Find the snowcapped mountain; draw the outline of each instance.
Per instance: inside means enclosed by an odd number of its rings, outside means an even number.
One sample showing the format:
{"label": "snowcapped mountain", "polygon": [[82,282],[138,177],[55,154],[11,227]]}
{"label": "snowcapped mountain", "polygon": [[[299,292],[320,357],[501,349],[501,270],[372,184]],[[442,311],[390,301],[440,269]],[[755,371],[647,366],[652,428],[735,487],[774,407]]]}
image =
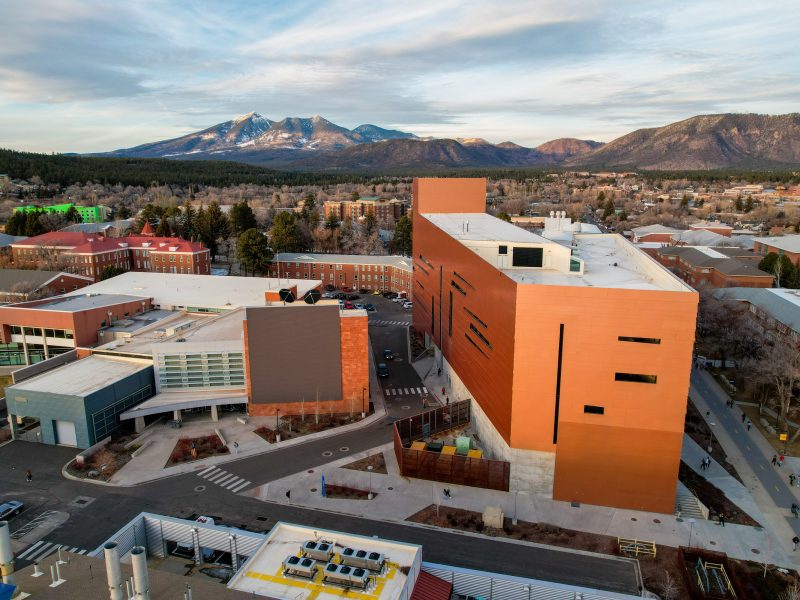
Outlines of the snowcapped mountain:
{"label": "snowcapped mountain", "polygon": [[160,157],[177,158],[192,155],[235,154],[274,150],[282,154],[294,150],[312,150],[323,151],[340,149],[363,143],[370,143],[392,139],[416,138],[413,134],[395,130],[390,130],[368,124],[362,125],[352,130],[339,126],[319,116],[308,118],[285,118],[279,121],[270,120],[255,112],[247,114],[213,126],[204,130],[176,138],[113,151],[106,154],[111,156]]}

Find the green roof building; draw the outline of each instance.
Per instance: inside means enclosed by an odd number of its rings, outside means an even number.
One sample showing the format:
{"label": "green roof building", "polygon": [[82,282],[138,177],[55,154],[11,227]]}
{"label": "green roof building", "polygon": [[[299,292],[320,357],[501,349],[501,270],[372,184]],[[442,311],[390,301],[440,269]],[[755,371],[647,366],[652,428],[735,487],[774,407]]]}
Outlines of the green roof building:
{"label": "green roof building", "polygon": [[96,223],[105,221],[109,211],[108,207],[102,205],[90,206],[81,206],[70,203],[66,203],[41,207],[33,205],[23,206],[14,208],[15,212],[29,213],[38,210],[42,210],[49,213],[67,213],[71,207],[75,208],[84,223]]}

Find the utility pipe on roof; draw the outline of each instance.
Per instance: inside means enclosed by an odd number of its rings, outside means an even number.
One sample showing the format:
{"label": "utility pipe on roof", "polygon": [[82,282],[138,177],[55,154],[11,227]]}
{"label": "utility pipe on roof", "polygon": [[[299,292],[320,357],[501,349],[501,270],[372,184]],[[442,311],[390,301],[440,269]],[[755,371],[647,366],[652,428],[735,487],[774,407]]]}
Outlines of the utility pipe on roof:
{"label": "utility pipe on roof", "polygon": [[133,570],[134,584],[134,596],[135,600],[150,600],[150,590],[147,563],[147,556],[146,549],[141,546],[136,546],[131,551],[131,557]]}
{"label": "utility pipe on roof", "polygon": [[104,545],[104,554],[110,600],[124,600],[124,596],[122,588],[122,580],[119,554],[116,542],[109,542]]}

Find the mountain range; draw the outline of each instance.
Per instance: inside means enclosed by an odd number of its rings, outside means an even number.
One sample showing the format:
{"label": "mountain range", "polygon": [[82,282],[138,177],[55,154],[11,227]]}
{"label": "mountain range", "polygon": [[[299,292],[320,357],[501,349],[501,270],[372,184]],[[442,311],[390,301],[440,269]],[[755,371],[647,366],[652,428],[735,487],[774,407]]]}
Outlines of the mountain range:
{"label": "mountain range", "polygon": [[435,139],[418,137],[411,133],[365,124],[350,130],[318,116],[307,118],[290,118],[274,121],[254,112],[188,135],[97,155],[121,157],[230,160],[283,169],[344,172],[361,171],[397,171],[472,168],[516,168],[549,166],[676,170],[787,167],[800,165],[800,113],[781,115],[732,114],[702,115],[657,128],[640,129],[607,143],[563,137],[531,148],[508,142],[493,144],[481,138]]}

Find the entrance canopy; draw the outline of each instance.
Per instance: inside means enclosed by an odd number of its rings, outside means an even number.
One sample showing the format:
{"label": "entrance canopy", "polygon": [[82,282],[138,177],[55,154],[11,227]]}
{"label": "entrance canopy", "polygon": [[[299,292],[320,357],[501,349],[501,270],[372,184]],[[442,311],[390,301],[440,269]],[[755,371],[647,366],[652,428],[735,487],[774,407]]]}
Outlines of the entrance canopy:
{"label": "entrance canopy", "polygon": [[124,412],[120,416],[120,420],[136,419],[134,418],[171,412],[178,410],[189,410],[197,408],[235,404],[247,404],[247,397],[245,389],[236,389],[232,390],[208,390],[174,391],[161,393],[147,400]]}

